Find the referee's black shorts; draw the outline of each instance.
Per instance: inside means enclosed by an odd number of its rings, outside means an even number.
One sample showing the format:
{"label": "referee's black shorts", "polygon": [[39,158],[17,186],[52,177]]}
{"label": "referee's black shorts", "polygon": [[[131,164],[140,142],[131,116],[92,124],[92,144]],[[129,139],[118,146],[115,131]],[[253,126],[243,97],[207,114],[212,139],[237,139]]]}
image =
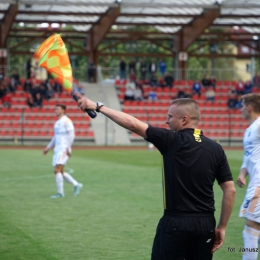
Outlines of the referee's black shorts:
{"label": "referee's black shorts", "polygon": [[211,251],[214,243],[215,225],[216,225],[214,215],[204,216],[174,216],[164,215],[160,220],[157,228],[152,250],[151,260],[208,260],[212,259]]}

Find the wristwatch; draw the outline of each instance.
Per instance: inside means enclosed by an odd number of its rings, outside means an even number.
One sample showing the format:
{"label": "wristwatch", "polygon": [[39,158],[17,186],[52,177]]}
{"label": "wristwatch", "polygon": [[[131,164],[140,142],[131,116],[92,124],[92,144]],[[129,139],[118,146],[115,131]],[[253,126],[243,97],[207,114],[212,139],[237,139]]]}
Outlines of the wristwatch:
{"label": "wristwatch", "polygon": [[100,108],[105,105],[101,102],[97,102],[96,112],[100,112]]}

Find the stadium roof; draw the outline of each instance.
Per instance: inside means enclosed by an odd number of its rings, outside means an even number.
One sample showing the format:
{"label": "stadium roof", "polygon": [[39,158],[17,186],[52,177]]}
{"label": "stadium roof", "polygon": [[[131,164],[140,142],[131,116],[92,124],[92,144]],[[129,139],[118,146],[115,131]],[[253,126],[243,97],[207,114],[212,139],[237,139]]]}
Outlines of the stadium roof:
{"label": "stadium roof", "polygon": [[[21,46],[34,41],[38,38],[45,38],[53,32],[62,32],[64,41],[80,50],[74,55],[87,55],[92,60],[97,61],[97,56],[110,54],[114,56],[121,56],[123,53],[112,53],[109,49],[126,42],[144,40],[161,47],[166,51],[165,56],[172,56],[181,51],[187,51],[189,46],[196,41],[203,41],[199,46],[188,51],[189,57],[198,55],[196,51],[203,46],[222,41],[228,41],[242,44],[257,51],[241,55],[241,58],[255,56],[260,57],[259,46],[252,46],[252,42],[260,38],[260,0],[133,0],[5,0],[0,0],[0,24],[1,28],[0,48],[7,48],[7,37],[27,37],[22,42],[15,46],[9,46],[10,53],[19,54],[27,54],[31,52],[18,50]],[[106,39],[118,41],[100,49],[100,43]],[[75,44],[75,40],[87,41],[85,49]],[[205,57],[216,57],[215,53],[204,54]],[[217,54],[228,57],[225,52]],[[156,54],[146,53],[146,57]],[[136,57],[142,53],[134,53]],[[132,52],[125,55],[133,56]],[[229,54],[230,58],[235,55]]]}
{"label": "stadium roof", "polygon": [[[18,0],[19,5],[18,12],[15,19],[16,24],[31,26],[37,24],[42,27],[47,26],[47,23],[52,25],[53,27],[64,26],[68,24],[73,26],[76,31],[86,32],[104,16],[110,8],[120,6],[120,13],[113,25],[121,27],[131,26],[150,25],[165,33],[171,34],[180,31],[183,26],[192,22],[194,18],[201,16],[206,10],[220,8],[220,15],[212,24],[213,27],[239,26],[252,33],[260,33],[260,0],[181,0],[122,0],[58,0]],[[15,4],[17,0],[5,0],[0,2],[0,18],[2,20],[10,4]]]}

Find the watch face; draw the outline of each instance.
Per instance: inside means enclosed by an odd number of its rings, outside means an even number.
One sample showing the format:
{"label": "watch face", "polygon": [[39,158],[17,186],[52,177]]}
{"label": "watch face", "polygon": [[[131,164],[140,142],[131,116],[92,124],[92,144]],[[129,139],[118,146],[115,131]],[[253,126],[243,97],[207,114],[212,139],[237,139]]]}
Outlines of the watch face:
{"label": "watch face", "polygon": [[99,112],[101,111],[99,111],[100,109],[103,105],[103,103],[101,102],[97,102],[97,107],[96,111]]}

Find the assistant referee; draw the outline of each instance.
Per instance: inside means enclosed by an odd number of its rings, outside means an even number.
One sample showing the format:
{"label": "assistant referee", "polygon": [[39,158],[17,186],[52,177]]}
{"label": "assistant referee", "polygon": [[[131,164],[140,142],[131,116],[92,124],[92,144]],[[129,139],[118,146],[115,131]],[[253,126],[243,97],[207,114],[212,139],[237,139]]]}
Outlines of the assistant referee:
{"label": "assistant referee", "polygon": [[[162,155],[163,159],[163,167],[162,171],[163,187],[164,215],[159,222],[153,244],[151,260],[205,260],[212,259],[213,252],[222,246],[228,221],[233,207],[235,196],[235,190],[231,172],[224,152],[221,146],[217,143],[204,136],[202,131],[197,128],[200,120],[200,113],[198,105],[194,100],[185,98],[175,100],[171,105],[167,114],[166,124],[169,126],[170,130],[154,127],[147,124],[125,113],[113,110],[105,106],[100,102],[96,103],[77,93],[79,107],[83,110],[87,109],[94,110],[102,113],[121,126],[131,131],[136,133],[155,145]],[[216,228],[214,213],[215,210],[213,186],[215,178],[223,191],[222,205],[219,223]]]}

